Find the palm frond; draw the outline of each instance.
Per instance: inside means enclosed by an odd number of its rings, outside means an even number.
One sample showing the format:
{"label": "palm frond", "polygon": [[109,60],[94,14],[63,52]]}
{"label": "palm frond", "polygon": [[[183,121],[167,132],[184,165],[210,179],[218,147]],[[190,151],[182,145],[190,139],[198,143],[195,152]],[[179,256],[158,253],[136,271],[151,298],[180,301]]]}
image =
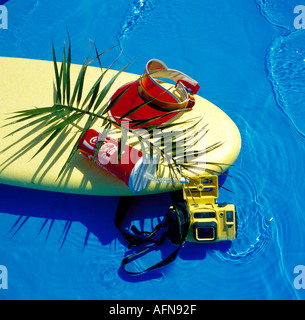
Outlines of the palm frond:
{"label": "palm frond", "polygon": [[54,43],[52,43],[53,60],[55,76],[56,86],[56,97],[55,102],[61,102],[61,79],[59,75],[57,63],[55,50],[54,45]]}
{"label": "palm frond", "polygon": [[[29,143],[27,150],[41,142],[41,145],[31,158],[36,157],[48,146],[55,142],[58,137],[63,135],[67,128],[74,125],[82,119],[86,119],[85,125],[76,128],[73,139],[74,143],[68,156],[58,174],[58,179],[67,168],[78,150],[78,144],[81,137],[98,119],[102,120],[101,131],[102,131],[92,163],[96,160],[98,153],[111,129],[114,125],[119,128],[120,132],[118,157],[119,161],[128,140],[129,133],[137,140],[132,145],[139,145],[144,157],[148,153],[151,157],[157,153],[161,158],[160,164],[167,166],[173,183],[181,174],[181,168],[193,172],[197,171],[192,160],[192,153],[190,149],[196,139],[200,141],[208,132],[205,124],[201,135],[192,135],[188,142],[185,138],[185,126],[189,125],[187,129],[189,133],[197,128],[202,119],[201,117],[185,121],[177,121],[154,126],[153,122],[171,114],[189,110],[160,109],[164,114],[148,119],[131,120],[130,116],[147,104],[159,110],[158,106],[154,106],[150,103],[158,97],[148,100],[126,112],[118,119],[121,123],[109,118],[107,114],[125,94],[129,88],[127,87],[110,102],[104,100],[119,77],[133,61],[131,61],[118,71],[105,83],[105,76],[112,66],[118,60],[122,52],[107,69],[102,69],[101,56],[115,47],[112,47],[99,54],[96,44],[93,41],[96,57],[89,61],[90,53],[80,68],[73,87],[71,81],[71,40],[68,32],[68,48],[64,45],[60,69],[57,60],[54,44],[52,42],[52,48],[54,75],[54,102],[52,106],[41,107],[18,111],[6,119],[11,121],[4,126],[22,124],[10,134],[14,134],[20,131],[38,126],[43,130],[39,136],[33,139],[33,143]],[[84,91],[87,71],[90,64],[97,59],[101,73],[86,94]],[[169,153],[161,141],[172,136],[172,130],[183,127],[184,129],[175,133],[175,143]],[[197,158],[218,148],[222,144],[218,142],[196,153]],[[124,125],[127,120],[134,127],[141,127],[146,130],[146,134]],[[153,129],[159,129],[162,133],[156,135]],[[189,163],[179,161],[188,158]],[[29,132],[35,133],[35,129]]]}

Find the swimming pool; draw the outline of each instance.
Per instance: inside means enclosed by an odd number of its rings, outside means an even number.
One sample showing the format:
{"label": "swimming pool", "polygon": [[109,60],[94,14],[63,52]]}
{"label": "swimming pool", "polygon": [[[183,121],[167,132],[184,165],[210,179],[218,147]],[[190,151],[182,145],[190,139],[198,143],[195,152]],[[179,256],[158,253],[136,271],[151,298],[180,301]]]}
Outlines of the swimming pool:
{"label": "swimming pool", "polygon": [[[82,64],[87,55],[90,39],[94,39],[100,50],[119,44],[113,55],[105,56],[104,64],[108,66],[122,47],[125,51],[115,67],[119,69],[137,56],[127,71],[141,74],[147,61],[156,57],[171,67],[184,71],[201,84],[199,94],[222,108],[238,126],[242,137],[242,150],[224,185],[235,193],[220,190],[220,199],[237,205],[239,226],[237,239],[231,243],[196,246],[188,244],[183,247],[174,263],[160,270],[138,277],[129,277],[119,268],[126,251],[126,245],[113,223],[118,198],[69,195],[18,188],[1,185],[0,220],[0,265],[6,266],[8,273],[8,289],[0,289],[0,299],[250,299],[305,299],[305,290],[295,286],[295,266],[305,265],[305,217],[302,212],[302,204],[305,195],[303,185],[305,149],[304,144],[305,129],[303,119],[305,94],[302,88],[304,76],[304,43],[305,31],[294,27],[294,8],[300,1],[268,0],[207,0],[194,2],[155,0],[101,1],[97,0],[52,2],[44,0],[10,0],[5,3],[8,14],[8,29],[0,29],[0,56],[52,60],[51,41],[60,49],[67,38],[66,31],[68,26],[73,48],[72,62]],[[144,226],[149,226],[165,214],[170,203],[169,194],[138,197],[133,211]],[[145,210],[145,219],[140,216]]]}

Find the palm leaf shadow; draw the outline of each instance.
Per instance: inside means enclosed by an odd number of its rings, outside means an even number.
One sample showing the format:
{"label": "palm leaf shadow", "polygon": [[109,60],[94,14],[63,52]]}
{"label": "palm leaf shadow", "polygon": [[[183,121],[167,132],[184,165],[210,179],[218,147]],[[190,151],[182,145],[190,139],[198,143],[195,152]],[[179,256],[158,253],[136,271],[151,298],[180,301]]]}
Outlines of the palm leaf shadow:
{"label": "palm leaf shadow", "polygon": [[[47,173],[58,160],[61,156],[62,152],[68,148],[71,143],[75,138],[74,136],[65,143],[64,142],[74,126],[70,126],[63,129],[63,130],[52,144],[50,148],[43,158],[33,175],[32,180],[33,183],[37,182],[41,182]],[[33,137],[27,144],[23,146],[12,156],[3,161],[0,165],[0,173],[20,159],[23,156],[28,153],[46,138],[46,137],[39,135],[34,135],[46,126],[44,122],[35,126],[28,132],[21,137],[13,144],[7,147],[0,152],[4,153],[8,151],[17,144],[22,144],[27,137]],[[45,165],[52,159],[48,166]],[[59,151],[57,146],[61,146]],[[57,155],[54,154],[58,150]],[[38,180],[35,179],[39,176]],[[62,176],[60,183],[63,179]],[[29,160],[29,166],[31,161]],[[10,136],[8,134],[7,138]]]}
{"label": "palm leaf shadow", "polygon": [[[41,183],[51,168],[54,168],[59,159],[62,158],[62,152],[67,150],[72,144],[70,156],[65,159],[65,163],[59,173],[56,181],[62,186],[67,186],[71,177],[74,168],[79,162],[73,160],[77,152],[77,147],[76,134],[82,134],[98,120],[104,119],[102,127],[115,124],[105,114],[114,106],[116,99],[121,99],[127,89],[126,89],[116,98],[111,103],[107,102],[103,105],[105,98],[113,84],[119,76],[131,62],[130,62],[114,75],[108,83],[99,91],[101,82],[105,74],[117,59],[111,65],[106,71],[101,70],[102,73],[86,95],[86,97],[83,102],[83,87],[87,68],[93,60],[98,59],[103,53],[99,54],[95,46],[97,56],[88,63],[88,57],[82,66],[75,84],[72,97],[70,101],[70,84],[71,48],[69,39],[69,46],[68,59],[66,59],[65,46],[64,49],[63,58],[60,69],[58,68],[53,44],[53,58],[55,77],[55,82],[53,82],[53,99],[54,103],[53,107],[43,108],[39,110],[35,109],[18,112],[16,116],[11,118],[20,118],[14,123],[30,119],[38,115],[42,116],[41,121],[38,125],[35,120],[27,126],[22,127],[19,130],[33,125],[33,129],[28,132],[15,143],[15,145],[22,142],[31,135],[35,137],[12,156],[0,165],[0,173],[6,168],[28,152],[46,139],[43,144],[33,157],[34,157],[44,149],[44,151],[48,150],[35,171],[32,178],[32,183],[39,182]],[[182,166],[178,164],[181,157],[186,155],[177,155],[175,149],[174,153],[167,155],[164,148],[158,150],[164,163],[169,162],[167,163],[172,180],[177,176],[178,169],[182,167],[186,171],[191,172],[196,170],[191,164]],[[151,140],[151,132],[154,127],[149,124],[154,119],[138,120],[137,125],[148,125],[143,129],[148,129],[149,135],[145,140],[143,136],[139,141],[142,151],[145,155],[144,141],[149,148],[149,152],[153,152],[154,146]],[[178,122],[158,126],[164,131],[183,124]],[[119,160],[126,141],[124,137],[125,130],[121,127],[121,137],[119,140],[122,144],[119,153]],[[79,187],[84,189],[88,183],[89,178],[84,174]],[[150,102],[150,100],[136,107],[123,116],[128,116],[136,110]],[[207,153],[220,146],[216,144],[209,147],[200,153]],[[85,115],[88,118],[85,126],[81,128],[80,122]],[[71,131],[74,125],[77,132],[71,138],[67,138]],[[202,118],[191,125],[189,129],[193,129],[198,125]],[[43,133],[37,136],[37,131],[44,128],[48,128]],[[62,116],[58,116],[58,110],[62,110]],[[219,174],[218,170],[210,170],[210,173],[214,172]],[[1,152],[7,151],[12,147],[10,146]],[[49,117],[44,115],[50,112],[51,113]],[[162,171],[157,175],[162,176]],[[136,135],[132,130],[128,130],[132,133]],[[221,165],[217,167],[221,170]],[[77,106],[74,106],[74,101]],[[51,111],[48,109],[55,109]]]}

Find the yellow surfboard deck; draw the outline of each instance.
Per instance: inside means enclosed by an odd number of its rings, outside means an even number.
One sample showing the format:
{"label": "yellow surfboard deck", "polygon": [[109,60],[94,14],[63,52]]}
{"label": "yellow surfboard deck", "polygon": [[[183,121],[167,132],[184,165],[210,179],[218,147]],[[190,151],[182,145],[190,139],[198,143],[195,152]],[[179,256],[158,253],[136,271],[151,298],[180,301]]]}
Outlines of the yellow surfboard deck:
{"label": "yellow surfboard deck", "polygon": [[[0,119],[1,123],[0,134],[0,183],[11,185],[43,190],[77,194],[117,196],[134,195],[132,191],[121,181],[96,165],[91,165],[88,159],[82,154],[76,154],[66,171],[57,179],[60,170],[68,157],[80,131],[82,121],[68,130],[65,135],[61,135],[56,143],[50,145],[34,158],[32,158],[41,145],[30,146],[33,136],[27,134],[34,128],[30,128],[4,138],[11,132],[18,128],[18,124],[4,127],[8,122],[7,118],[14,112],[35,107],[53,106],[53,93],[54,79],[53,62],[36,60],[0,57]],[[207,147],[215,143],[222,142],[221,146],[205,155],[202,161],[207,162],[225,163],[221,166],[209,165],[205,166],[211,169],[224,172],[234,163],[239,154],[241,145],[241,137],[238,129],[232,120],[218,107],[196,94],[196,103],[192,111],[184,113],[181,117],[175,120],[181,122],[200,117],[204,119],[199,123],[202,129],[206,124],[208,131],[203,140],[198,144]],[[173,189],[172,183],[156,183],[152,181],[146,189],[138,194],[147,194],[168,192]],[[88,67],[83,91],[87,93],[100,75],[100,69],[95,67]],[[124,72],[118,78],[112,87],[105,101],[123,84],[137,79],[138,75]],[[71,83],[75,83],[81,65],[71,65]],[[116,70],[109,70],[105,83],[116,74]],[[96,122],[93,128],[100,132],[100,123]],[[169,177],[169,173],[165,170],[161,175]],[[35,134],[39,135],[40,131],[38,129]]]}

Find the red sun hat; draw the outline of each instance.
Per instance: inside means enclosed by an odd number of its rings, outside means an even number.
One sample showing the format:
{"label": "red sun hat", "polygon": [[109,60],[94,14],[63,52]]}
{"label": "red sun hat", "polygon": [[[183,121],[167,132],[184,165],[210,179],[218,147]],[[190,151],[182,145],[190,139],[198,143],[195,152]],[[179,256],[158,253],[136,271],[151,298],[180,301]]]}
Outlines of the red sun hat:
{"label": "red sun hat", "polygon": [[[147,62],[145,73],[137,81],[128,83],[120,87],[113,95],[110,100],[111,103],[121,92],[123,94],[110,110],[108,114],[111,119],[121,125],[123,116],[131,121],[128,127],[135,129],[146,127],[157,126],[173,120],[177,116],[186,111],[190,111],[195,104],[195,100],[194,96],[198,91],[200,87],[198,82],[178,70],[169,69],[161,60],[153,59]],[[157,79],[170,79],[174,81],[177,94],[172,93],[161,85],[162,81]],[[149,119],[154,119],[148,123]],[[135,121],[143,121],[143,125],[142,123]]]}

